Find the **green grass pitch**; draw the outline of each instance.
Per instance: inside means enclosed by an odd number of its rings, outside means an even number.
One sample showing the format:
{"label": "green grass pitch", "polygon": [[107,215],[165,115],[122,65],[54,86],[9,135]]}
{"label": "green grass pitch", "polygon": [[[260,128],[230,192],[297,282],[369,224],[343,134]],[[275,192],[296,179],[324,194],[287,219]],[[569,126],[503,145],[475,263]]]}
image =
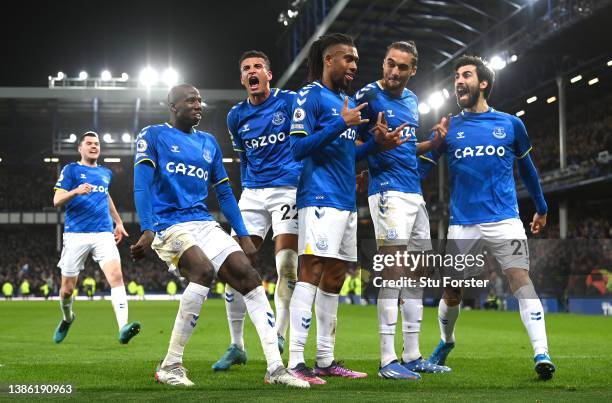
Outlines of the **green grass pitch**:
{"label": "green grass pitch", "polygon": [[[120,345],[117,340],[117,329],[110,301],[75,302],[76,321],[65,341],[56,346],[51,337],[61,315],[57,302],[0,302],[0,384],[21,383],[72,383],[77,391],[69,399],[81,401],[93,400],[136,401],[150,400],[179,401],[201,400],[224,401],[319,401],[376,401],[380,402],[403,401],[612,401],[612,356],[610,349],[612,322],[611,318],[549,313],[546,318],[551,354],[558,368],[554,380],[547,382],[538,381],[533,370],[532,352],[527,335],[516,312],[461,311],[456,332],[457,345],[446,363],[454,369],[450,374],[425,375],[419,382],[381,380],[377,375],[379,352],[375,306],[340,305],[335,358],[345,361],[352,368],[368,372],[369,378],[361,380],[330,379],[327,385],[298,390],[264,384],[265,361],[253,326],[247,319],[245,337],[249,360],[246,366],[233,367],[228,373],[215,373],[210,366],[227,348],[229,340],[223,300],[209,300],[204,304],[197,328],[186,350],[184,363],[197,387],[186,389],[177,389],[155,383],[153,377],[154,368],[165,353],[179,302],[130,301],[130,319],[142,321],[142,332],[127,345]],[[427,357],[439,339],[435,309],[426,308],[421,337],[421,352]],[[316,335],[314,327],[310,333],[306,355],[309,365],[313,364]],[[0,401],[12,401],[16,398],[3,392]],[[396,349],[401,353],[401,335],[397,334]],[[26,396],[22,400],[32,400],[33,396]]]}

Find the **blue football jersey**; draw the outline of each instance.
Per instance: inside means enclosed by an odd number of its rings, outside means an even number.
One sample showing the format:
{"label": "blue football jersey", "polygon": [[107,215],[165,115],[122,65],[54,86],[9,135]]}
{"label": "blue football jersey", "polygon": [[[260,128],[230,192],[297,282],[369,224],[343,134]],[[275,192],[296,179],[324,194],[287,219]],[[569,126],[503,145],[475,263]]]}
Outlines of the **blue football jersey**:
{"label": "blue football jersey", "polygon": [[465,225],[494,222],[519,216],[513,169],[515,159],[524,158],[532,148],[524,124],[519,118],[490,108],[487,112],[481,113],[462,112],[458,115],[452,117],[447,136],[437,152],[429,153],[426,157],[435,161],[442,154],[446,154],[449,167],[450,193],[450,224]]}
{"label": "blue football jersey", "polygon": [[409,141],[392,150],[376,153],[368,156],[369,184],[368,194],[371,195],[387,191],[395,191],[421,194],[421,190],[416,153],[416,130],[419,126],[418,101],[416,94],[405,88],[401,97],[396,98],[387,93],[378,82],[368,84],[354,95],[358,105],[367,101],[368,105],[365,109],[369,123],[360,128],[359,136],[365,141],[372,135],[369,131],[376,123],[379,112],[384,112],[389,129],[393,130],[405,122],[409,124],[401,133],[402,138],[409,137]]}
{"label": "blue football jersey", "polygon": [[227,118],[227,126],[231,137],[234,150],[240,153],[240,158],[246,162],[246,169],[241,178],[243,187],[248,188],[263,188],[283,186],[297,186],[302,164],[295,161],[291,153],[289,138],[292,108],[296,93],[291,91],[272,88],[270,95],[262,104],[252,105],[248,99],[237,104],[229,112]]}
{"label": "blue football jersey", "polygon": [[[291,129],[291,135],[308,136],[315,135],[326,127],[332,125],[342,127],[342,131],[333,141],[303,160],[303,166],[297,191],[297,209],[309,206],[331,207],[341,210],[356,211],[355,154],[355,145],[356,129],[352,127],[347,128],[341,115],[346,95],[342,93],[337,93],[325,87],[320,82],[316,81],[300,89],[294,104]],[[350,99],[349,108],[355,108],[354,100]]]}
{"label": "blue football jersey", "polygon": [[108,191],[112,178],[112,172],[107,168],[99,165],[95,167],[84,166],[79,163],[71,163],[63,167],[59,178],[54,187],[55,191],[61,190],[70,191],[82,184],[88,183],[94,187],[89,194],[76,196],[66,204],[64,230],[66,232],[88,233],[93,232],[113,232],[113,225],[109,210]]}
{"label": "blue football jersey", "polygon": [[153,211],[154,229],[157,232],[179,223],[191,221],[213,221],[206,204],[209,183],[215,185],[229,180],[222,161],[222,153],[214,136],[205,132],[194,130],[189,135],[165,123],[144,128],[137,137],[136,146],[135,165],[146,161],[155,167],[155,172],[151,202]]}

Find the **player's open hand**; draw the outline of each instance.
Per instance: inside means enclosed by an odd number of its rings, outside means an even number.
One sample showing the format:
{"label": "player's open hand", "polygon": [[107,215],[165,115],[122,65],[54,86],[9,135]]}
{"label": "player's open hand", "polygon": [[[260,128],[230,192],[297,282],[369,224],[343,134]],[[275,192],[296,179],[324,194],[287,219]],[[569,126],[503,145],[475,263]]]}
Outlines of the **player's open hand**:
{"label": "player's open hand", "polygon": [[244,236],[242,237],[238,237],[238,242],[240,246],[249,259],[251,263],[255,268],[259,267],[259,260],[257,252],[257,249],[249,236]]}
{"label": "player's open hand", "polygon": [[151,248],[151,245],[154,239],[154,232],[149,230],[145,230],[140,237],[137,243],[130,246],[130,254],[133,260],[138,260],[143,258],[146,256],[146,252]]}
{"label": "player's open hand", "polygon": [[369,171],[368,173],[367,169],[356,175],[356,189],[358,193],[362,193],[366,191],[368,187],[369,177]]}
{"label": "player's open hand", "polygon": [[448,114],[447,116],[441,118],[440,122],[431,129],[435,132],[432,142],[435,149],[442,143],[446,136],[448,132],[449,127],[452,114]]}
{"label": "player's open hand", "polygon": [[362,119],[361,110],[367,106],[367,103],[360,104],[355,108],[349,110],[348,104],[349,106],[349,101],[348,97],[345,97],[344,103],[341,115],[345,122],[347,126],[351,127],[352,126],[357,126],[364,123],[368,123],[370,119]]}
{"label": "player's open hand", "polygon": [[74,188],[74,193],[77,195],[83,195],[88,194],[92,191],[93,187],[91,184],[86,183],[79,185],[75,190]]}
{"label": "player's open hand", "polygon": [[124,236],[129,236],[122,223],[120,224],[116,224],[114,231],[114,236],[116,244],[119,244],[122,240]]}
{"label": "player's open hand", "polygon": [[543,230],[546,225],[547,219],[547,214],[540,215],[537,212],[534,214],[533,221],[530,223],[531,231],[534,235],[538,234]]}

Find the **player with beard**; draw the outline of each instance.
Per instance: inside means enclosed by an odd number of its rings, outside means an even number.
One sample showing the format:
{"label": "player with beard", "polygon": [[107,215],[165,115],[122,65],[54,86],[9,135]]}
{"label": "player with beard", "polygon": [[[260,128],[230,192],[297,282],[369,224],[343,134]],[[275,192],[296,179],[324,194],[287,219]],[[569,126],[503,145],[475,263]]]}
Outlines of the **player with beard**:
{"label": "player with beard", "polygon": [[[242,191],[239,204],[246,228],[256,248],[260,248],[268,232],[272,227],[278,280],[274,295],[279,351],[283,352],[284,340],[289,323],[289,305],[297,277],[298,254],[296,191],[302,163],[295,161],[291,153],[289,138],[290,122],[295,92],[269,87],[272,76],[269,59],[263,52],[251,50],[244,53],[239,60],[241,84],[245,87],[248,97],[233,107],[228,114],[227,123],[234,149],[240,156]],[[214,370],[228,370],[231,365],[246,363],[247,358],[243,338],[243,332],[246,309],[243,296],[227,284],[225,294],[226,308],[232,343],[222,358],[213,365]]]}
{"label": "player with beard", "polygon": [[[202,117],[202,100],[198,90],[191,85],[183,84],[172,88],[167,96],[170,113],[169,123],[147,127],[137,136],[134,175],[134,198],[141,225],[142,234],[137,243],[130,248],[132,256],[137,259],[144,257],[145,251],[152,247],[172,270],[176,270],[190,282],[182,295],[167,353],[155,372],[155,379],[160,382],[178,386],[193,386],[183,365],[183,352],[199,319],[201,307],[207,296],[215,274],[243,295],[247,310],[260,338],[267,365],[265,382],[307,388],[310,384],[296,378],[285,369],[278,349],[273,313],[257,272],[252,265],[256,255],[256,250],[247,232],[223,165],[220,146],[213,135],[195,129]],[[222,212],[237,234],[237,241],[224,231],[209,213],[206,203],[209,184],[213,186]]]}
{"label": "player with beard", "polygon": [[[361,173],[357,180],[364,182],[369,179],[369,205],[378,245],[378,253],[384,255],[395,255],[404,251],[415,252],[431,250],[429,219],[420,184],[417,156],[437,147],[445,135],[444,125],[446,118],[438,125],[437,136],[432,140],[417,143],[415,132],[419,125],[418,100],[415,94],[405,87],[417,71],[418,52],[414,42],[408,41],[389,44],[383,63],[383,78],[367,85],[356,93],[355,98],[358,103],[368,103],[364,111],[372,123],[380,113],[384,115],[390,129],[408,123],[400,136],[409,140],[400,147],[368,156],[368,170]],[[380,289],[377,304],[379,325],[381,358],[379,376],[386,379],[421,379],[419,373],[438,373],[451,371],[448,367],[433,364],[422,358],[419,348],[419,336],[423,311],[423,289],[419,287],[394,288],[386,287]],[[396,326],[398,315],[398,300],[401,301],[403,344],[402,363],[398,362],[394,347]],[[384,280],[394,280],[404,276],[418,277],[419,271],[404,273],[397,267],[385,267],[381,274]],[[359,135],[367,141],[369,134],[365,131]]]}
{"label": "player with beard", "polygon": [[[383,143],[387,130],[377,129],[376,136],[357,148],[355,143],[357,126],[368,123],[368,119],[362,119],[361,112],[368,104],[357,105],[346,95],[357,71],[358,54],[351,37],[343,34],[328,34],[321,37],[312,44],[308,58],[309,84],[300,90],[294,104],[291,131],[291,147],[295,159],[304,162],[297,193],[300,269],[290,306],[291,321],[289,369],[298,377],[314,384],[326,383],[320,376],[338,376],[350,378],[364,378],[368,374],[351,370],[334,359],[338,297],[350,262],[357,261],[356,229],[357,223],[355,185],[355,160],[379,150],[378,143]],[[314,371],[305,365],[304,349],[311,324],[313,301],[315,306],[317,326],[317,350]],[[399,132],[406,126],[402,125],[387,135],[400,145]]]}
{"label": "player with beard", "polygon": [[[551,379],[556,368],[549,357],[543,307],[529,276],[529,258],[526,234],[519,216],[513,169],[516,159],[519,174],[536,206],[536,212],[530,225],[533,234],[537,234],[546,226],[547,208],[536,169],[529,155],[532,147],[524,125],[519,118],[493,109],[487,103],[494,81],[494,73],[479,57],[463,56],[455,63],[455,90],[457,102],[462,109],[461,114],[451,117],[448,134],[438,149],[429,155],[429,162],[423,162],[422,177],[426,174],[440,156],[445,154],[448,162],[450,185],[450,219],[448,235],[450,253],[470,254],[481,253],[483,247],[488,248],[500,265],[509,282],[510,289],[519,302],[520,316],[529,336],[534,352],[535,370],[541,379]],[[441,341],[428,360],[442,366],[455,344],[454,330],[462,297],[462,289],[446,289],[438,311]]]}

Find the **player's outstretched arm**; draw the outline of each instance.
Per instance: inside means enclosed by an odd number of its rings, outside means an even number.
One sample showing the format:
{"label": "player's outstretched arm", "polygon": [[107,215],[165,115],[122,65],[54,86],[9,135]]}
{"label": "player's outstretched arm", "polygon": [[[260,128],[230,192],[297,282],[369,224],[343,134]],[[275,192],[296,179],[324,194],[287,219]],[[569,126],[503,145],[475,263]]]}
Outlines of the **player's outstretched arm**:
{"label": "player's outstretched arm", "polygon": [[92,185],[88,184],[89,183],[85,183],[80,185],[76,188],[72,190],[68,191],[61,189],[57,189],[54,195],[53,203],[55,207],[60,207],[67,203],[71,200],[77,196],[89,194],[93,189]]}
{"label": "player's outstretched arm", "polygon": [[522,158],[518,159],[518,172],[530,196],[534,202],[536,207],[536,212],[534,215],[533,220],[530,224],[532,233],[537,235],[546,226],[547,214],[547,206],[539,179],[537,171],[529,154],[527,154]]}
{"label": "player's outstretched arm", "polygon": [[109,193],[108,197],[109,205],[109,210],[114,223],[115,223],[114,235],[116,243],[119,244],[124,236],[130,236],[125,229],[121,218]]}
{"label": "player's outstretched arm", "polygon": [[130,246],[130,253],[133,259],[139,259],[144,258],[146,253],[150,248],[154,238],[153,221],[153,212],[151,202],[151,188],[153,184],[155,169],[152,165],[146,162],[141,162],[136,165],[134,171],[134,197],[137,213],[139,217],[142,234],[136,244]]}

